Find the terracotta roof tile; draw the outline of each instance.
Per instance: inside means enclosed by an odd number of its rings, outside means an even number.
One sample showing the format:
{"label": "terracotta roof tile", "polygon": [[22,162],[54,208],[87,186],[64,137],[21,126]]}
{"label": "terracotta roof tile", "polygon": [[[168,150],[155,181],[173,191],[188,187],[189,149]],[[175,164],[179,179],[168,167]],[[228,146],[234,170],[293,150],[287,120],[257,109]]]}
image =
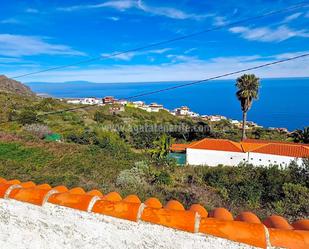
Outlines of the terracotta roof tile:
{"label": "terracotta roof tile", "polygon": [[171,146],[172,150],[176,151],[186,150],[183,148],[186,148],[212,150],[222,151],[241,152],[245,153],[250,152],[268,154],[284,156],[299,158],[309,158],[309,145],[305,144],[300,144],[288,142],[274,141],[260,140],[248,139],[241,142],[236,142],[224,139],[214,139],[206,138],[199,141],[195,141],[189,145],[184,145],[176,144]]}
{"label": "terracotta roof tile", "polygon": [[40,185],[36,186],[33,182],[28,182],[22,183],[16,180],[8,181],[0,177],[0,198],[12,199],[41,206],[47,201],[53,204],[83,211],[86,211],[128,220],[135,222],[141,221],[185,231],[193,233],[200,233],[214,236],[258,247],[266,248],[266,245],[289,248],[309,248],[309,220],[299,220],[290,225],[287,220],[282,217],[273,215],[265,219],[262,224],[259,218],[254,214],[250,212],[244,212],[238,215],[235,220],[230,212],[223,208],[217,208],[210,212],[209,219],[207,210],[202,206],[198,204],[192,205],[188,211],[180,202],[174,200],[168,201],[164,208],[159,200],[153,197],[146,200],[144,205],[137,196],[133,195],[128,196],[122,200],[121,196],[116,192],[112,192],[102,197],[102,193],[97,190],[93,190],[86,193],[82,188],[74,188],[69,191],[65,186],[60,186],[52,188],[47,184]]}
{"label": "terracotta roof tile", "polygon": [[170,148],[170,150],[175,152],[179,151],[179,152],[187,150],[185,149],[191,145],[189,144],[172,144]]}
{"label": "terracotta roof tile", "polygon": [[206,138],[202,140],[201,140],[198,142],[192,144],[187,148],[198,149],[203,149],[212,150],[223,151],[242,152],[243,152],[241,145],[239,143],[228,140],[222,139],[212,139]]}

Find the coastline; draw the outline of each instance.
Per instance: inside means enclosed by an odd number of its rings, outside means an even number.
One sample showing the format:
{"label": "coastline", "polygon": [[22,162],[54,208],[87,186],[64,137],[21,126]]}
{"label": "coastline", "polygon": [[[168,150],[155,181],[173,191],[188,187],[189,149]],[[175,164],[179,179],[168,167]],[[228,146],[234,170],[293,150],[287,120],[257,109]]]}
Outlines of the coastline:
{"label": "coastline", "polygon": [[[260,99],[254,102],[249,114],[249,120],[253,120],[265,127],[285,127],[289,130],[301,129],[309,124],[309,111],[308,104],[306,100],[309,95],[309,78],[299,78],[277,79],[261,79]],[[241,120],[241,112],[239,104],[235,96],[235,84],[234,80],[217,80],[206,84],[202,84],[191,87],[177,89],[171,92],[164,92],[150,96],[141,97],[133,100],[140,100],[149,103],[155,102],[161,103],[168,109],[172,110],[181,106],[187,106],[195,112],[206,115],[219,114],[237,120]],[[112,95],[119,99],[134,95],[175,85],[181,82],[134,83],[123,84],[119,83],[106,84],[81,82],[77,84],[67,83],[44,83],[29,85],[34,92],[44,93],[57,98],[77,98],[96,97],[100,98],[103,96]],[[302,89],[296,94],[292,94],[296,89]]]}

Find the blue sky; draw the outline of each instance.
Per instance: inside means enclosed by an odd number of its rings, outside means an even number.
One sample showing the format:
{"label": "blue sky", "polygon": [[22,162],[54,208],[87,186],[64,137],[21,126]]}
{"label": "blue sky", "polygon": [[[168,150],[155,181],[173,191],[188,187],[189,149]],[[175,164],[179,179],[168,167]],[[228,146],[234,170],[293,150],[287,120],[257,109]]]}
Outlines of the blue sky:
{"label": "blue sky", "polygon": [[[101,55],[108,55],[115,52],[129,49],[209,28],[218,26],[292,5],[299,1],[287,1],[251,0],[249,8],[246,0],[215,1],[189,0],[168,1],[138,0],[91,1],[71,0],[61,1],[31,0],[25,1],[11,0],[1,1],[0,30],[0,72],[9,76],[21,74],[84,60]],[[197,80],[279,59],[285,58],[309,51],[309,7],[303,7],[289,12],[194,37],[186,40],[127,54],[104,60],[23,78],[24,82],[37,81],[60,82],[67,81],[84,80],[96,82],[133,82],[187,80]],[[303,59],[254,72],[261,77],[280,77],[309,76],[309,59]]]}

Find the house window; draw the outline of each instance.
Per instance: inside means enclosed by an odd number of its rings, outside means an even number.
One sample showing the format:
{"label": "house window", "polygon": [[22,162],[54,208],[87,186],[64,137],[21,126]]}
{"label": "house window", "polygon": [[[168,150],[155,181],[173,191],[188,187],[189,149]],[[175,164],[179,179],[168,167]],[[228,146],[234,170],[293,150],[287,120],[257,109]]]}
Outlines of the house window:
{"label": "house window", "polygon": [[231,156],[230,159],[233,159]]}
{"label": "house window", "polygon": [[262,161],[260,158],[259,161]]}
{"label": "house window", "polygon": [[253,158],[250,159],[253,160]]}
{"label": "house window", "polygon": [[277,163],[277,161],[274,161],[274,163]]}

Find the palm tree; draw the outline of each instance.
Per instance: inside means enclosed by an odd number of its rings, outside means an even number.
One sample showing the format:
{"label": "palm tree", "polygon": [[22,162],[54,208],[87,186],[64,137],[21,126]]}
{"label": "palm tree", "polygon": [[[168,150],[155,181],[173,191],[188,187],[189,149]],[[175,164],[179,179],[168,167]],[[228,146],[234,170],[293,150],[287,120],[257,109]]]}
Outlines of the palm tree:
{"label": "palm tree", "polygon": [[241,104],[241,108],[243,113],[242,130],[242,140],[246,139],[245,129],[247,117],[247,113],[250,109],[252,105],[253,100],[258,98],[259,84],[260,84],[259,79],[253,74],[245,74],[236,79],[236,86],[238,89],[236,95]]}
{"label": "palm tree", "polygon": [[299,143],[299,142],[308,144],[309,142],[309,125],[308,127],[304,127],[304,129],[302,130],[296,130],[291,133],[291,137],[293,138],[294,142]]}

